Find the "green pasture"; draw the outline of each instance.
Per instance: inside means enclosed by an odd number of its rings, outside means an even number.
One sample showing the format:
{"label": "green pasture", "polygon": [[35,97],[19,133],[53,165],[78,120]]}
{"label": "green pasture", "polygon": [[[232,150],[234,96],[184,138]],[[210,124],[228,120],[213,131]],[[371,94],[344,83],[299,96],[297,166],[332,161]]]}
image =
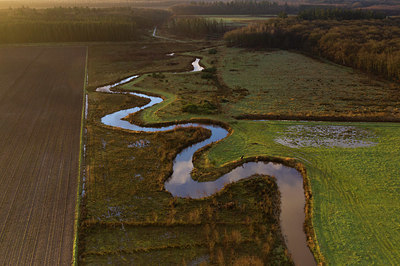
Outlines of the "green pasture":
{"label": "green pasture", "polygon": [[[400,124],[370,123],[332,123],[273,121],[258,122],[248,121],[241,121],[231,125],[234,130],[233,135],[212,148],[206,155],[209,159],[211,165],[217,167],[234,160],[239,159],[241,155],[250,156],[264,155],[295,158],[305,164],[311,184],[314,201],[313,222],[320,248],[328,263],[333,265],[354,264],[376,264],[381,265],[399,262],[400,251],[396,243],[400,242],[400,181],[399,176],[400,156]],[[304,147],[300,149],[287,147],[274,142],[289,126],[298,125],[339,125],[360,127],[374,133],[377,144],[369,147],[355,148]]]}

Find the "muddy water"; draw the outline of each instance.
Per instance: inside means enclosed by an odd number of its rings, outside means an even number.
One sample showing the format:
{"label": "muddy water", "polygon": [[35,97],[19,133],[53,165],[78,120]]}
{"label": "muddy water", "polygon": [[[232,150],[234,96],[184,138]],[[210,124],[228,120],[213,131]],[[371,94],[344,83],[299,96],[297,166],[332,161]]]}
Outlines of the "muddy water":
{"label": "muddy water", "polygon": [[[162,98],[139,93],[129,92],[120,92],[125,94],[129,94],[141,97],[147,98],[151,101],[144,106],[121,110],[105,116],[100,120],[106,125],[135,131],[152,132],[172,130],[177,127],[202,127],[210,130],[212,134],[210,138],[195,144],[185,149],[175,157],[173,165],[173,173],[171,177],[165,184],[165,189],[174,196],[195,198],[199,198],[209,196],[221,190],[226,184],[231,183],[250,176],[254,174],[259,174],[275,176],[281,195],[281,212],[280,219],[282,231],[289,251],[296,265],[315,265],[314,258],[307,246],[306,241],[306,236],[303,230],[304,220],[305,216],[304,212],[305,200],[302,175],[294,169],[279,164],[260,162],[250,162],[236,168],[214,181],[208,182],[200,182],[194,181],[191,177],[191,172],[193,168],[192,158],[194,153],[199,149],[205,146],[222,139],[228,135],[228,131],[218,126],[195,123],[189,123],[158,128],[144,127],[134,124],[122,119],[129,115],[162,102]],[[96,92],[119,93],[111,91],[112,88],[130,81],[139,76],[135,75],[125,79],[117,83],[97,88]],[[195,72],[203,69],[199,63],[200,59],[196,59],[192,64]]]}
{"label": "muddy water", "polygon": [[353,126],[333,125],[328,125],[301,125],[289,126],[285,132],[281,132],[281,135],[274,140],[276,142],[292,148],[315,147],[326,147],[330,148],[334,147],[345,148],[354,148],[374,146],[378,143],[373,141],[374,135],[370,132],[364,129]]}

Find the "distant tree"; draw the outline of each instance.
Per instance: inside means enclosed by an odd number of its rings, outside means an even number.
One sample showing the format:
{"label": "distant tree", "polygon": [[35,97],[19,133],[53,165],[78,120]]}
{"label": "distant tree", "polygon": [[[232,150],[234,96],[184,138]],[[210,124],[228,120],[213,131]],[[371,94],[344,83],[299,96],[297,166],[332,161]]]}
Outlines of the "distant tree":
{"label": "distant tree", "polygon": [[281,11],[278,15],[279,18],[287,18],[288,16],[286,12],[285,11]]}

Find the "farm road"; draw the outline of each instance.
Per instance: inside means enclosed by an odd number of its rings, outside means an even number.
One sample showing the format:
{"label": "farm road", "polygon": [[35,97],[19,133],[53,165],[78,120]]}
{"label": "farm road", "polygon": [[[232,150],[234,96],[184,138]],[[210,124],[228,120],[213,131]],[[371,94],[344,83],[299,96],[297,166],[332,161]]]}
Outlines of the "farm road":
{"label": "farm road", "polygon": [[0,255],[0,265],[71,265],[74,233],[74,219],[79,159],[81,118],[86,55],[86,47],[25,47],[0,47]]}

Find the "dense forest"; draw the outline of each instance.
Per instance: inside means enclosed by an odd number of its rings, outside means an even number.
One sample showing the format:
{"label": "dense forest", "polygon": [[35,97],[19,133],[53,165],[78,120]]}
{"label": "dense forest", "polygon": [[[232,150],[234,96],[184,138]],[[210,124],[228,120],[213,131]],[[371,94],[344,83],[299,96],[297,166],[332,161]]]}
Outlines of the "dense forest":
{"label": "dense forest", "polygon": [[282,12],[289,13],[293,13],[297,12],[298,8],[294,6],[290,6],[286,4],[280,5],[276,2],[264,1],[251,1],[238,1],[224,2],[220,1],[214,2],[191,2],[190,4],[180,5],[174,6],[171,8],[174,14],[181,15],[246,15],[269,14],[278,14]]}
{"label": "dense forest", "polygon": [[287,2],[290,4],[296,4],[307,5],[317,7],[326,7],[324,8],[333,7],[337,7],[353,9],[359,9],[375,11],[379,11],[389,16],[396,16],[400,15],[400,0],[309,0],[305,1],[297,0],[291,0]]}
{"label": "dense forest", "polygon": [[[382,5],[395,5],[399,4],[399,0],[309,0],[305,1],[308,3],[321,4],[335,4],[339,5],[340,4],[347,5],[351,5],[359,7],[363,6]],[[289,1],[291,2],[301,2],[297,0],[296,0]]]}
{"label": "dense forest", "polygon": [[248,47],[259,47],[289,49],[297,49],[321,56],[331,60],[337,63],[357,68],[370,73],[378,74],[391,79],[400,80],[400,19],[366,20],[345,20],[341,21],[335,20],[301,20],[297,18],[289,18],[287,19],[275,19],[262,23],[254,24],[226,33],[224,37],[228,45],[232,45]]}
{"label": "dense forest", "polygon": [[371,19],[383,19],[387,16],[383,13],[370,10],[365,10],[359,9],[355,10],[340,8],[308,8],[310,9],[303,10],[298,13],[298,18],[302,19],[311,20],[325,19],[346,20],[350,20]]}
{"label": "dense forest", "polygon": [[145,9],[121,8],[98,9],[82,8],[61,8],[41,9],[21,8],[4,10],[0,11],[0,43],[18,43],[41,42],[60,42],[83,41],[125,41],[138,39],[144,30],[151,28],[155,25],[165,22],[171,15],[168,11]]}
{"label": "dense forest", "polygon": [[201,38],[206,37],[221,37],[226,30],[226,26],[222,20],[218,21],[214,19],[207,19],[199,17],[178,17],[171,19],[168,23],[168,29],[171,33],[187,37]]}

